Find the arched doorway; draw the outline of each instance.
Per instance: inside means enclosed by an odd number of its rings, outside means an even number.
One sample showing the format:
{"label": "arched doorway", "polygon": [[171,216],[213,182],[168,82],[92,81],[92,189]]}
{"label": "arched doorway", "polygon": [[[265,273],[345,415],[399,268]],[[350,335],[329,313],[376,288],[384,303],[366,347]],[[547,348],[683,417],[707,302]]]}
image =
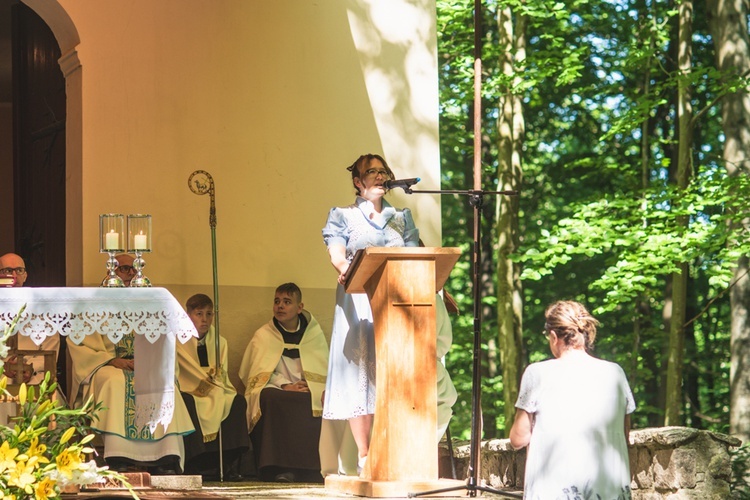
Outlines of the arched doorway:
{"label": "arched doorway", "polygon": [[[71,19],[56,0],[0,0],[0,137],[0,176],[5,182],[3,192],[0,196],[0,253],[15,251],[25,256],[31,255],[29,266],[34,272],[35,279],[30,276],[29,284],[39,286],[79,286],[82,282],[82,249],[81,110],[81,67],[76,50],[80,40]],[[27,122],[27,137],[23,139],[13,132],[14,124],[11,86],[18,92],[31,92],[30,83],[44,85],[47,79],[20,78],[11,71],[13,57],[18,59],[15,64],[31,68],[40,64],[57,76],[57,94],[63,96],[62,109],[55,109],[47,93],[34,88],[33,92],[44,95],[34,107],[40,115]],[[57,153],[57,164],[61,165],[63,183],[55,196],[36,196],[36,201],[27,201],[47,188],[38,182],[54,182],[54,176],[48,168],[34,173],[20,166],[23,159],[41,164],[51,161],[50,153]],[[13,54],[12,38],[34,36],[39,30],[46,31],[45,38],[54,51],[42,50],[38,60]],[[42,227],[53,224],[55,217],[59,217],[56,227],[44,228],[53,235],[40,237]],[[18,141],[26,140],[26,153],[19,155]],[[21,9],[21,21],[13,22],[15,9]],[[51,216],[42,212],[42,207],[55,207]],[[24,110],[19,119],[28,118],[28,110]],[[20,23],[24,23],[24,29],[12,30]],[[58,257],[48,258],[50,251]],[[32,181],[21,180],[24,175]],[[15,175],[18,168],[24,173]],[[17,78],[12,86],[11,78]],[[33,155],[41,152],[41,158]]]}
{"label": "arched doorway", "polygon": [[[64,241],[56,244],[60,254],[64,254],[64,261],[61,265],[64,269],[64,281],[57,286],[81,286],[83,278],[82,235],[82,108],[81,101],[82,71],[76,48],[80,42],[77,30],[67,13],[57,0],[21,0],[21,2],[47,26],[57,44],[59,57],[53,61],[48,61],[52,67],[56,63],[63,77],[65,94],[64,171],[64,206],[59,209],[64,215]],[[38,133],[52,133],[48,129]],[[59,130],[56,139],[60,139]]]}
{"label": "arched doorway", "polygon": [[66,164],[65,147],[66,107],[65,80],[59,65],[60,49],[50,28],[33,10],[20,2],[11,6],[12,27],[13,129],[13,192],[14,248],[25,260],[28,271],[27,286],[66,286],[65,227]]}
{"label": "arched doorway", "polygon": [[[3,221],[0,225],[0,253],[14,251],[23,257],[29,270],[28,286],[63,286],[81,283],[81,229],[80,64],[74,49],[78,42],[77,34],[69,17],[56,1],[46,0],[42,3],[32,1],[0,0],[0,44],[11,59],[0,62],[0,133],[4,135],[13,154],[0,157],[0,176],[5,179],[6,195],[0,205]],[[62,341],[58,361],[58,380],[64,392],[66,384],[66,349]],[[72,134],[68,134],[68,127],[72,124]],[[4,92],[9,85],[13,91]]]}

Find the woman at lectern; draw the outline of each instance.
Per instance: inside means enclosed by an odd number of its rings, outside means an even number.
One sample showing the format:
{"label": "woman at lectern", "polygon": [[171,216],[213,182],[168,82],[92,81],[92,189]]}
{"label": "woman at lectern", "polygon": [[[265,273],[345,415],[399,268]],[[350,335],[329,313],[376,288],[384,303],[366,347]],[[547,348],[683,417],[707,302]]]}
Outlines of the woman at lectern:
{"label": "woman at lectern", "polygon": [[383,198],[387,191],[384,182],[396,178],[383,157],[376,154],[361,155],[349,168],[357,197],[352,205],[331,209],[325,226],[322,231],[332,264],[338,273],[338,282],[323,412],[323,419],[348,421],[358,449],[358,472],[363,468],[369,449],[369,439],[375,408],[375,347],[371,308],[366,294],[346,294],[343,287],[350,264],[357,250],[370,247],[390,247],[419,246],[419,233],[408,208],[396,209]]}

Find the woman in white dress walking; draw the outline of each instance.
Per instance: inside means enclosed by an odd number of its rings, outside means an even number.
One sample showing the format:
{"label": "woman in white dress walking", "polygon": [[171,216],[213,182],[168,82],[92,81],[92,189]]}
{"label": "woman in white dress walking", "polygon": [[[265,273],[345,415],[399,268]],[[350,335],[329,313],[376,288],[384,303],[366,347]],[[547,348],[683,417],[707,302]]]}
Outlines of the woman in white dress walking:
{"label": "woman in white dress walking", "polygon": [[530,500],[626,500],[631,498],[628,447],[630,415],[635,409],[635,403],[625,375],[619,365],[590,356],[599,323],[582,304],[572,301],[558,301],[545,310],[545,331],[553,359],[529,365],[522,378],[515,419],[510,435],[511,444],[516,450],[528,445],[524,484],[524,498]]}

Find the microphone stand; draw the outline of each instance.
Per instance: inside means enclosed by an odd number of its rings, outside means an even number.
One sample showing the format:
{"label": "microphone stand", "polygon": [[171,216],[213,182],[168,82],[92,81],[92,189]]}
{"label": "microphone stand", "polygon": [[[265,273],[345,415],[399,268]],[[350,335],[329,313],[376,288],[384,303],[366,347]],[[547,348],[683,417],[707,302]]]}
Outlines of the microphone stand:
{"label": "microphone stand", "polygon": [[[215,369],[214,376],[220,377],[222,369],[221,364],[219,316],[219,298],[216,241],[216,224],[215,193],[214,181],[208,172],[201,170],[196,170],[190,176],[188,180],[188,186],[193,193],[200,195],[209,194],[210,200],[209,223],[211,233],[212,253],[213,281],[214,305],[215,349]],[[219,478],[220,482],[224,482],[223,446],[222,427],[220,423],[217,437],[219,457]]]}
{"label": "microphone stand", "polygon": [[470,457],[466,485],[461,487],[452,487],[408,494],[407,497],[430,496],[441,493],[465,489],[469,497],[477,497],[477,491],[492,493],[509,498],[523,498],[522,494],[501,491],[490,487],[479,485],[477,479],[479,468],[481,444],[481,328],[482,323],[480,282],[481,246],[481,210],[485,195],[519,195],[518,191],[513,190],[501,191],[467,190],[422,190],[414,191],[409,187],[402,189],[408,194],[416,193],[433,194],[453,194],[470,196],[469,202],[473,209],[473,243],[472,266],[473,302],[473,331],[472,402],[470,449]]}
{"label": "microphone stand", "polygon": [[[474,189],[463,191],[417,191],[427,193],[468,195],[473,209],[473,270],[472,274],[474,313],[473,375],[472,382],[472,419],[471,426],[470,459],[467,482],[465,486],[468,496],[477,497],[477,491],[488,492],[511,498],[523,498],[522,494],[501,491],[484,486],[479,486],[477,478],[480,462],[481,434],[479,413],[481,415],[481,302],[480,279],[481,246],[481,210],[485,195],[517,195],[519,191],[485,191],[481,189],[481,164],[482,94],[481,89],[482,79],[482,9],[481,0],[474,0],[474,100],[473,131],[474,153],[473,157]],[[433,494],[461,489],[456,487],[408,495],[413,496]],[[413,191],[409,188],[403,190],[410,195]]]}

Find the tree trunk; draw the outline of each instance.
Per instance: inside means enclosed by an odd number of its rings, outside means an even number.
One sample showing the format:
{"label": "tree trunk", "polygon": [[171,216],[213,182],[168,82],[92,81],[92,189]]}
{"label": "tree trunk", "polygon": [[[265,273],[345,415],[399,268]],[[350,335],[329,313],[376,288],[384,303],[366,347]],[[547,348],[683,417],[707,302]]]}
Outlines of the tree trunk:
{"label": "tree trunk", "polygon": [[[692,108],[690,100],[691,94],[688,79],[692,65],[692,26],[693,6],[692,1],[682,0],[679,7],[678,64],[681,77],[678,83],[678,102],[677,106],[678,126],[678,152],[677,183],[679,188],[684,189],[689,185],[692,169]],[[667,366],[667,375],[665,425],[680,425],[680,411],[682,404],[682,368],[684,349],[684,328],[686,317],[687,288],[689,268],[687,262],[680,262],[678,271],[672,275],[672,311],[669,338],[669,352]],[[686,228],[689,222],[687,216],[681,216],[677,218],[678,226]]]}
{"label": "tree trunk", "polygon": [[[651,322],[649,299],[645,294],[640,294],[636,303],[633,326],[633,349],[629,374],[629,381],[632,387],[637,384],[637,372],[641,346],[641,336],[643,332],[648,330]],[[648,11],[648,7],[645,3],[636,3],[641,21],[639,37],[641,45],[648,45],[648,55],[643,70],[643,78],[641,82],[641,95],[648,96],[651,91],[652,71],[652,54],[655,43],[653,34],[649,25],[652,21]],[[647,211],[647,202],[646,193],[650,185],[651,159],[651,140],[650,121],[647,115],[641,124],[640,156],[641,160],[641,186],[643,193],[641,209],[644,215],[643,220],[643,227],[647,226],[647,219],[645,215]]]}
{"label": "tree trunk", "polygon": [[[518,249],[518,198],[514,196],[499,195],[496,204],[496,229],[498,253],[497,264],[497,300],[498,334],[502,369],[505,425],[506,438],[513,420],[522,364],[520,354],[522,323],[522,303],[519,266],[509,258]],[[501,108],[498,123],[499,135],[498,190],[512,190],[519,188],[522,174],[520,160],[525,125],[520,98],[513,93],[513,88],[506,88],[501,100]],[[519,73],[525,59],[525,19],[519,18],[515,36],[511,8],[498,9],[497,21],[502,49],[500,63],[503,73],[509,77]]]}
{"label": "tree trunk", "polygon": [[[750,281],[748,277],[748,258],[742,257],[737,263],[734,273],[735,284],[731,293],[731,354],[730,377],[730,432],[745,442],[750,438],[750,370],[745,366],[750,358]],[[743,1],[708,0],[709,25],[714,41],[717,67],[720,71],[744,75],[750,70],[750,43],[747,27],[747,3]],[[750,149],[750,93],[738,92],[726,96],[722,101],[722,123],[725,137],[723,155],[727,171],[732,175],[747,175],[750,170],[750,163],[747,154]],[[747,228],[750,221],[742,221]]]}

